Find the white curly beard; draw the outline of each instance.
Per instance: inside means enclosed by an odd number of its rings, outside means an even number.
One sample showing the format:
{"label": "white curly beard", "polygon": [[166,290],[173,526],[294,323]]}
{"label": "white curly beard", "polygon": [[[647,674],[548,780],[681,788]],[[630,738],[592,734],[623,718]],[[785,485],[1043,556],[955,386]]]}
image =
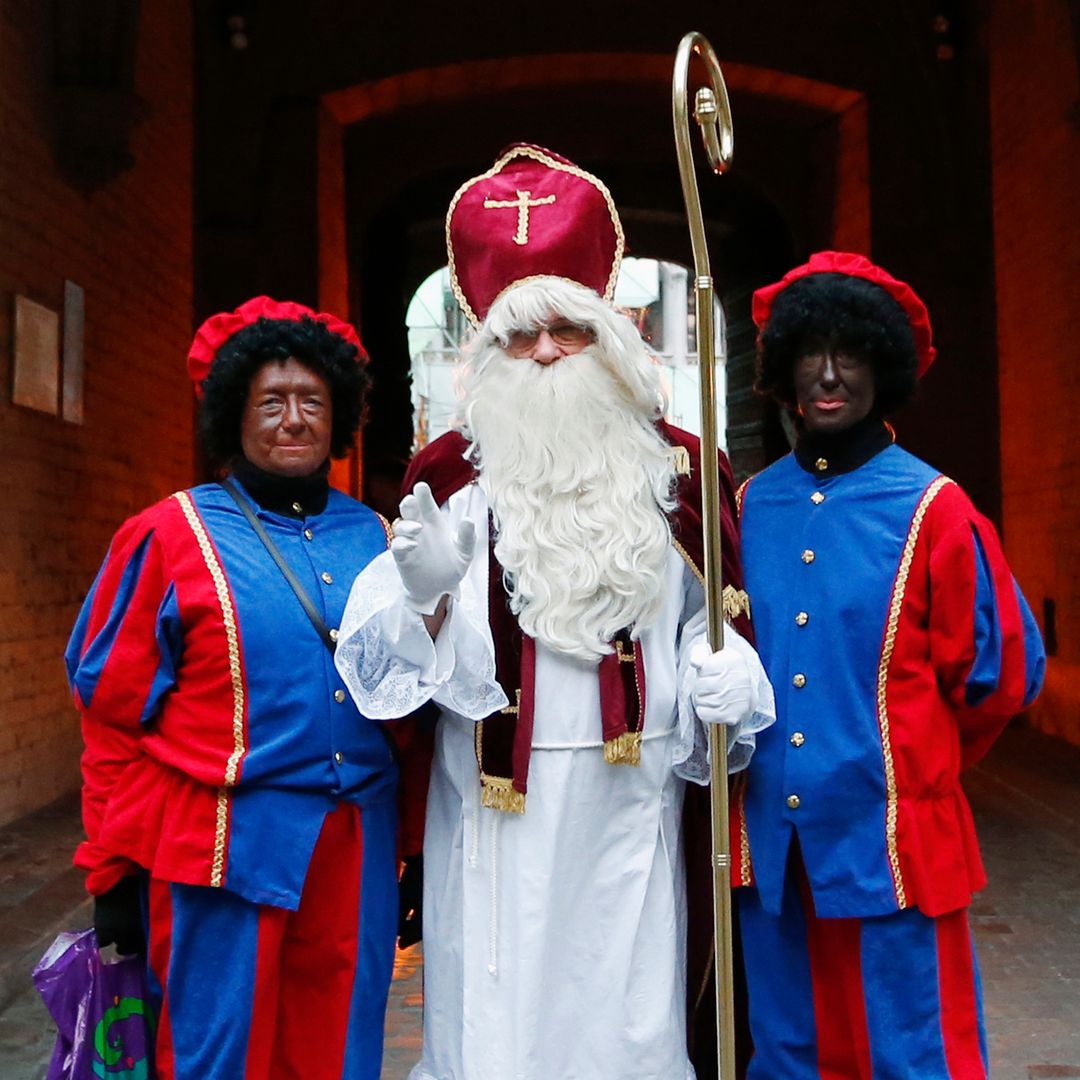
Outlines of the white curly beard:
{"label": "white curly beard", "polygon": [[[496,530],[495,554],[503,568],[511,606],[524,632],[562,653],[593,662],[612,650],[610,640],[620,629],[631,627],[636,637],[658,614],[663,602],[664,567],[671,543],[666,512],[673,507],[674,471],[670,450],[655,427],[658,394],[628,394],[627,385],[611,372],[620,365],[601,359],[595,346],[545,367],[529,359],[509,359],[496,342],[475,353],[464,380],[467,432]],[[641,354],[634,362],[649,363],[637,333],[630,327]]]}

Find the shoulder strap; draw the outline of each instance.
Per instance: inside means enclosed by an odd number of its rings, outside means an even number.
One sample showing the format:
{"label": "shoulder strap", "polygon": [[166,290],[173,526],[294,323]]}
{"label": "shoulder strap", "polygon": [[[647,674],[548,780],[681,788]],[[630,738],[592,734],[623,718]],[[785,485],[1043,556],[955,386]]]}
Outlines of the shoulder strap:
{"label": "shoulder strap", "polygon": [[332,654],[336,651],[336,643],[329,628],[301,583],[276,546],[248,502],[241,494],[229,476],[219,482],[245,516],[295,594],[304,610],[323,642]]}

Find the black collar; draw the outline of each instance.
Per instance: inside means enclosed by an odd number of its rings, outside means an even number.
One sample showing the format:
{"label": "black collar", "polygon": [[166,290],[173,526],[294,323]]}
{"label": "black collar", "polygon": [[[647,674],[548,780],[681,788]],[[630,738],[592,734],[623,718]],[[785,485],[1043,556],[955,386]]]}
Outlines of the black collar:
{"label": "black collar", "polygon": [[799,425],[799,436],[794,452],[797,463],[806,471],[816,476],[826,478],[852,471],[864,464],[894,442],[895,434],[892,428],[879,417],[869,416],[844,430],[836,433],[811,435]]}
{"label": "black collar", "polygon": [[287,477],[262,470],[242,456],[233,461],[232,474],[262,509],[297,519],[319,514],[325,510],[329,495],[329,459],[313,473],[303,477]]}

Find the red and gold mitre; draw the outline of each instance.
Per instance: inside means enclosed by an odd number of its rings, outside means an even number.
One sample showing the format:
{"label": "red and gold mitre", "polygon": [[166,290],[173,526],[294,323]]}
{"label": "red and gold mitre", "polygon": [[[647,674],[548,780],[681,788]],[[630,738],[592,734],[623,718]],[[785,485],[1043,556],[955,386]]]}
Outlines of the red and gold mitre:
{"label": "red and gold mitre", "polygon": [[497,297],[509,287],[538,276],[556,276],[586,286],[611,301],[624,248],[623,230],[610,193],[602,181],[561,156],[539,146],[521,143],[510,146],[488,171],[465,182],[454,195],[447,214],[446,236],[451,284],[457,300],[472,323],[478,327]]}

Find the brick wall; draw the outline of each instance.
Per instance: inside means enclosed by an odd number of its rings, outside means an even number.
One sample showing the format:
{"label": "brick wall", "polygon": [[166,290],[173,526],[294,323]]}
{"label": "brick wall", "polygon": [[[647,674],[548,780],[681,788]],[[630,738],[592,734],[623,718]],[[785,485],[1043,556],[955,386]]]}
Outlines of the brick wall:
{"label": "brick wall", "polygon": [[1024,3],[991,4],[990,53],[996,289],[999,352],[1004,539],[1015,573],[1038,616],[1042,616],[1044,598],[1056,604],[1058,655],[1050,659],[1046,690],[1029,717],[1035,726],[1080,744],[1080,440],[1076,432],[1080,379],[1076,322],[1080,304],[1080,106],[1077,64],[1077,33],[1066,0],[1028,0]]}
{"label": "brick wall", "polygon": [[[178,0],[141,5],[134,87],[144,110],[130,142],[136,165],[87,197],[60,177],[53,156],[52,9],[38,0],[5,0],[0,17],[3,61],[0,65],[0,486],[0,824],[31,810],[77,786],[80,739],[63,672],[62,651],[74,617],[116,527],[124,517],[192,480],[192,395],[182,361],[191,336],[192,128],[190,5]],[[11,404],[14,296],[18,293],[60,312],[65,277],[85,288],[85,422],[79,426]]]}

